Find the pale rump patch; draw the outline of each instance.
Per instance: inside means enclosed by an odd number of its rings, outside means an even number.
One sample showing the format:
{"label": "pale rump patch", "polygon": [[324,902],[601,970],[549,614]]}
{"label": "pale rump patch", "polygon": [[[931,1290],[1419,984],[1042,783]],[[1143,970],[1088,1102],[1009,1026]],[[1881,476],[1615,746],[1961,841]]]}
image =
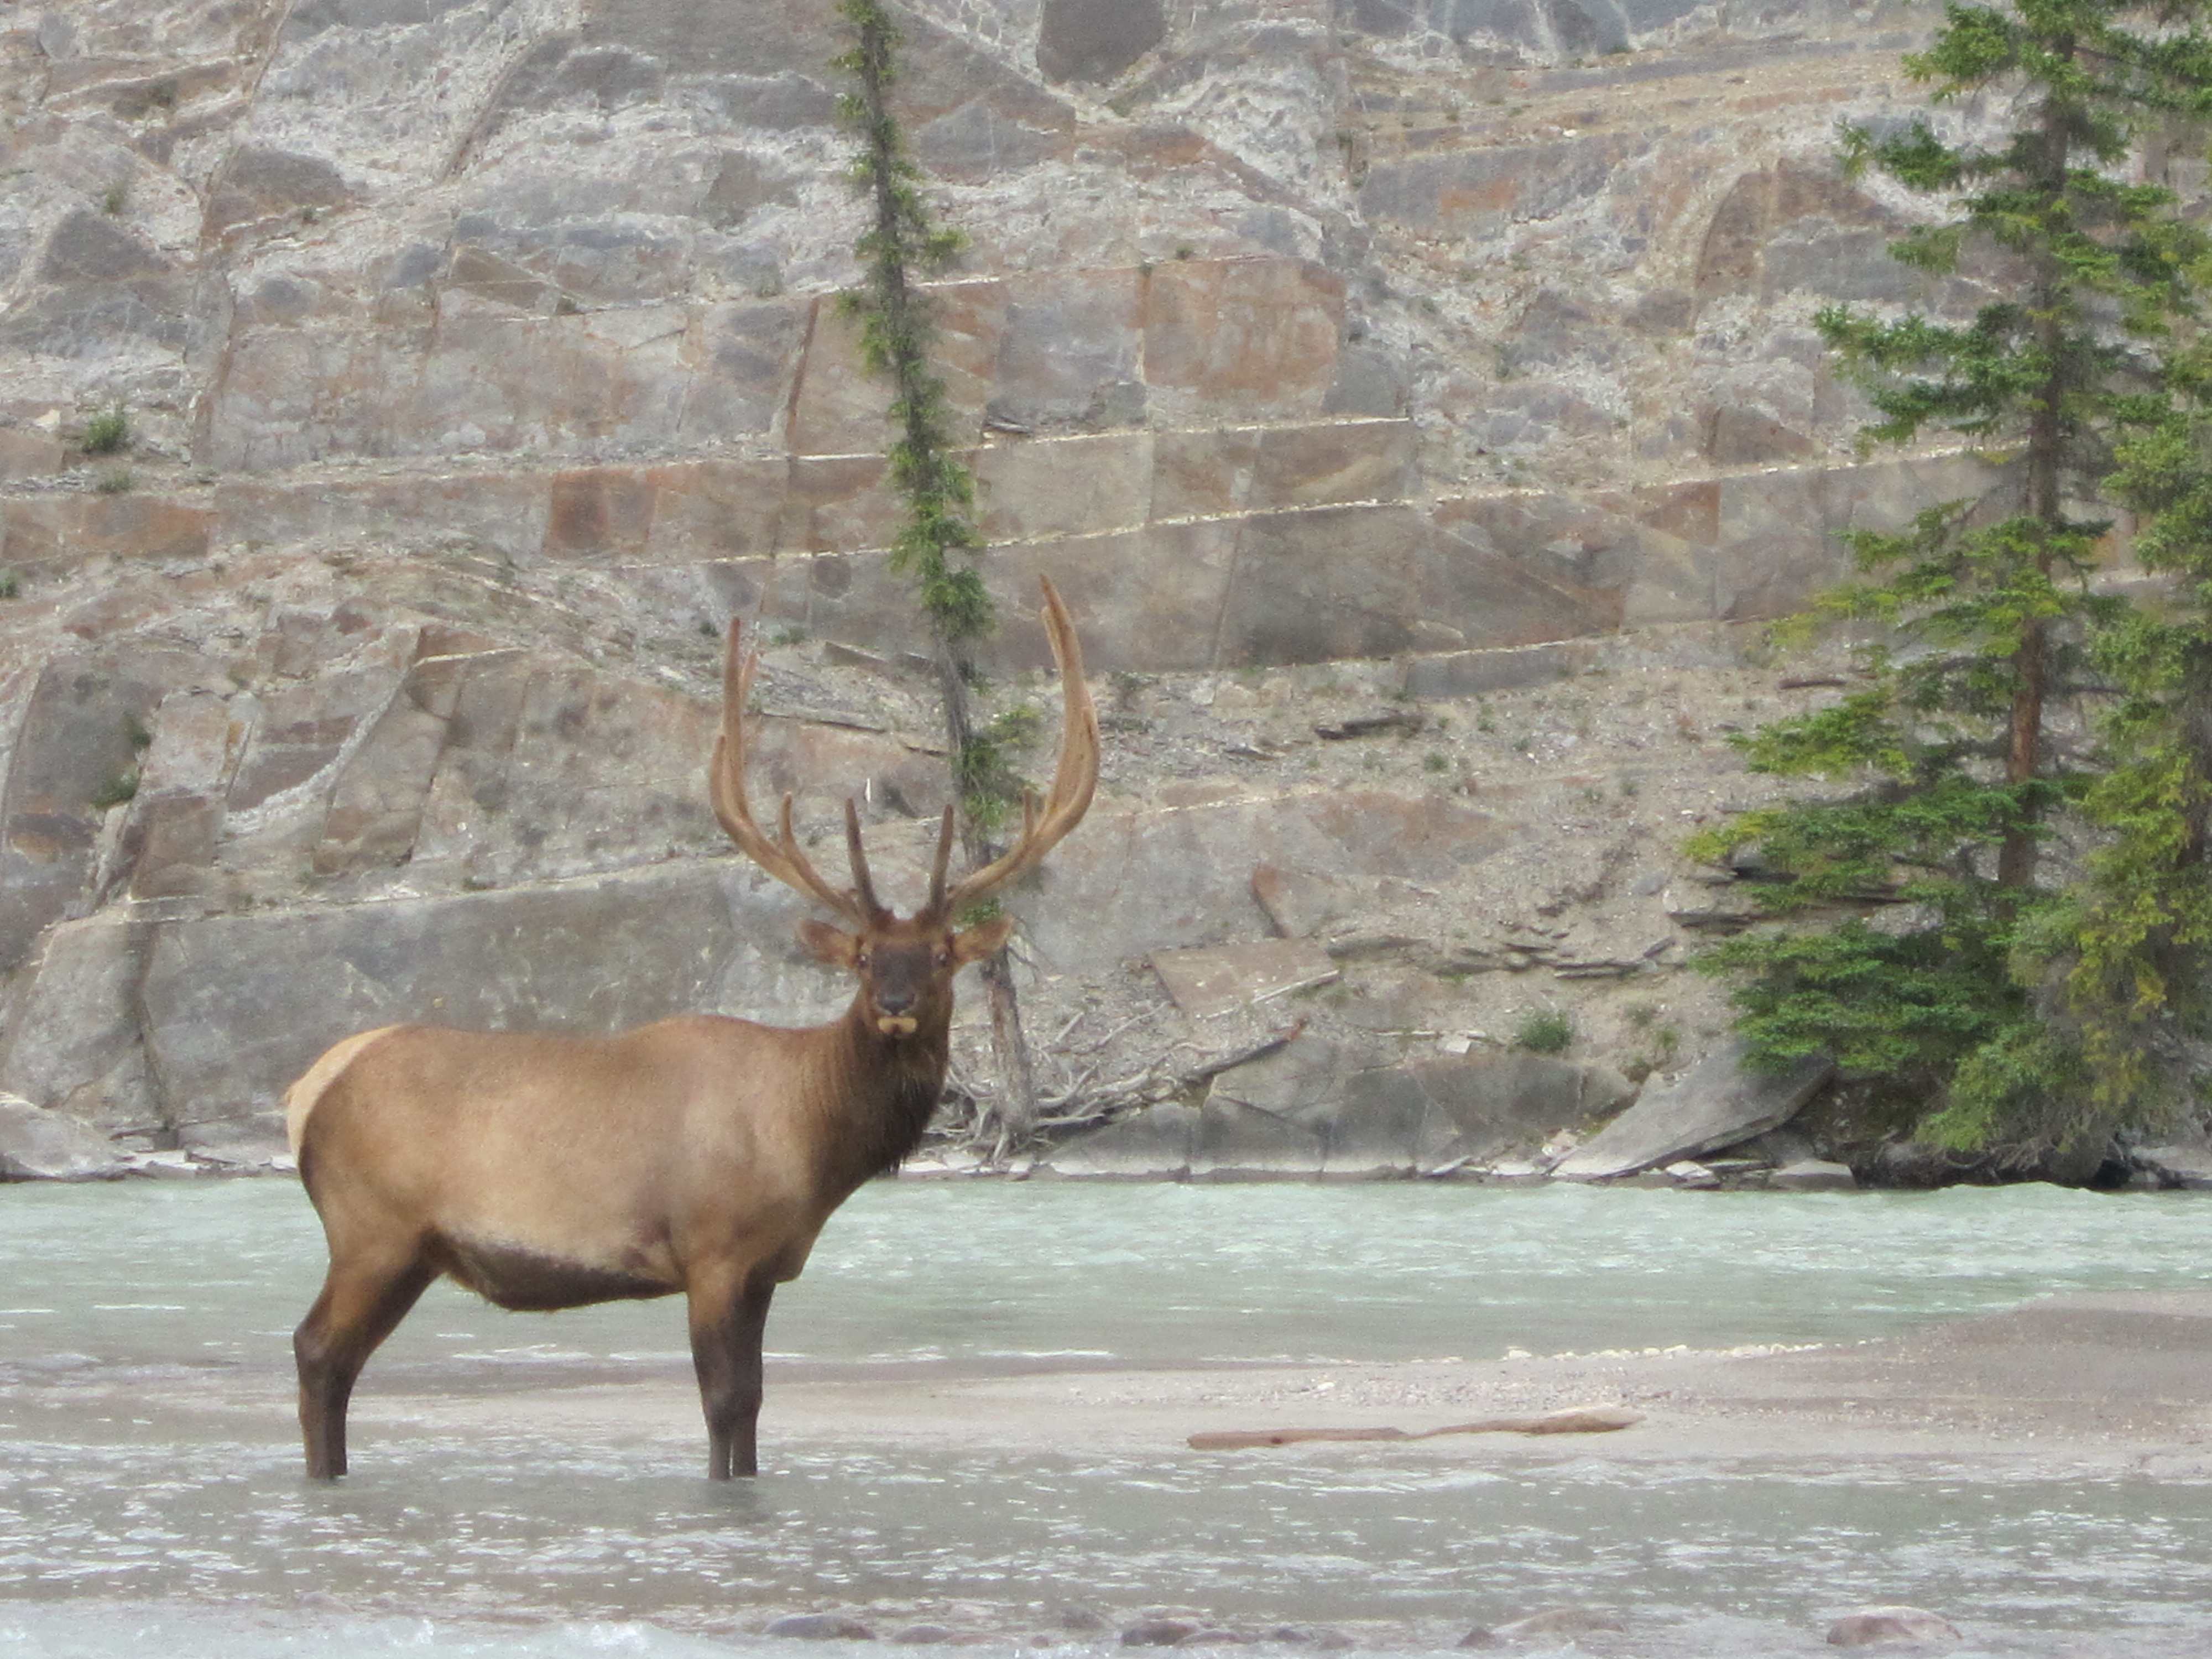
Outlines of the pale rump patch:
{"label": "pale rump patch", "polygon": [[308,1117],[325,1090],[366,1046],[400,1026],[379,1028],[344,1039],[325,1052],[285,1093],[287,1137],[295,1160],[299,1157]]}

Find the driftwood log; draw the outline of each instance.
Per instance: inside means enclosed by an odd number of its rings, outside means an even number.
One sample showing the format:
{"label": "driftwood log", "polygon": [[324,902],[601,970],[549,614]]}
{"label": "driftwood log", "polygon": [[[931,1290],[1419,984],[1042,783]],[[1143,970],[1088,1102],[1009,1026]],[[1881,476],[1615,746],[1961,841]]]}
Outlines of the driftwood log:
{"label": "driftwood log", "polygon": [[1644,1419],[1642,1413],[1618,1406],[1602,1405],[1567,1408],[1534,1417],[1498,1417],[1413,1432],[1393,1427],[1286,1428],[1265,1430],[1206,1431],[1190,1435],[1187,1443],[1196,1450],[1233,1450],[1279,1446],[1311,1441],[1364,1442],[1407,1442],[1451,1435],[1502,1432],[1537,1435],[1608,1432],[1625,1429]]}

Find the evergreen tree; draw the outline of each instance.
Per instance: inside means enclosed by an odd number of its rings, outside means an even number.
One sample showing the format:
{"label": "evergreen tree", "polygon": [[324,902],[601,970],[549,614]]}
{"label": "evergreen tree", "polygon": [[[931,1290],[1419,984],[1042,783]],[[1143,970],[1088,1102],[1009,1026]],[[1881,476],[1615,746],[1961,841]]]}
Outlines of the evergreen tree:
{"label": "evergreen tree", "polygon": [[[1822,599],[1815,616],[1875,624],[1885,643],[1866,652],[1867,684],[1835,707],[1768,726],[1746,741],[1754,770],[1852,779],[1854,793],[1756,811],[1703,841],[1708,855],[1748,839],[1787,880],[1768,888],[1773,910],[1796,922],[1741,936],[1708,954],[1704,966],[1743,975],[1734,994],[1753,1053],[1777,1063],[1826,1048],[1844,1070],[1922,1118],[1927,1139],[2021,1165],[2101,1143],[2122,1103],[2088,1085],[2081,994],[2057,994],[2051,983],[2084,912],[2037,878],[2052,814],[2086,794],[2106,800],[2081,732],[2053,731],[2052,709],[2089,672],[2086,642],[2131,637],[2127,611],[2089,580],[2108,520],[2088,511],[2115,465],[2115,447],[2163,428],[2170,404],[2161,372],[2199,250],[2167,191],[2124,176],[2131,147],[2149,124],[2202,108],[2212,83],[2212,55],[2196,27],[2202,0],[2153,10],[2088,0],[2020,0],[2009,6],[1950,5],[1934,43],[1904,65],[1941,105],[1978,93],[2008,104],[2019,124],[1990,143],[1943,134],[1925,117],[1885,136],[1847,129],[1844,162],[1956,204],[1949,220],[1916,229],[1892,248],[1905,264],[1948,277],[1974,265],[1995,298],[1965,321],[1827,309],[1815,321],[1880,414],[1863,441],[1905,444],[1948,431],[1971,441],[1996,463],[2000,482],[1984,498],[1930,508],[1903,532],[1850,538],[1860,578]],[[1807,912],[1901,901],[1891,921],[1813,922]],[[2071,990],[2119,970],[2079,956]]]}
{"label": "evergreen tree", "polygon": [[[1005,756],[1004,731],[977,729],[969,691],[977,678],[971,647],[995,624],[995,611],[971,557],[983,544],[972,522],[973,479],[957,455],[945,384],[929,362],[932,326],[927,297],[917,287],[921,276],[948,265],[964,243],[958,232],[934,225],[888,99],[896,76],[897,30],[880,0],[841,0],[840,11],[852,30],[854,46],[836,62],[857,82],[857,90],[841,98],[841,113],[863,142],[851,176],[871,207],[869,228],[856,244],[865,270],[865,287],[845,296],[846,309],[860,322],[862,351],[870,368],[892,382],[890,416],[897,433],[890,450],[890,477],[908,510],[891,550],[891,568],[913,578],[931,629],[945,726],[960,810],[960,839],[970,866],[981,866],[1001,851],[988,842],[1021,791]],[[1036,1115],[1034,1078],[1011,971],[1003,951],[981,964],[1004,1097],[999,1105],[999,1152],[1027,1138]]]}

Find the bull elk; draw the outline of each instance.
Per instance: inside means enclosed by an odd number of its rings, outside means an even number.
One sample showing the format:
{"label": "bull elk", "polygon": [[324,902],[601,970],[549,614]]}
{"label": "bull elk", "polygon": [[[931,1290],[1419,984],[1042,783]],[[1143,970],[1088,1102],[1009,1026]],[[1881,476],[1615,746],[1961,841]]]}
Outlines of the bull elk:
{"label": "bull elk", "polygon": [[709,772],[720,823],[744,855],[839,918],[843,928],[808,918],[798,930],[812,955],[856,976],[857,994],[842,1018],[811,1029],[777,1029],[733,1018],[689,1013],[605,1037],[492,1033],[397,1024],[348,1038],[321,1056],[286,1094],[289,1139],[327,1237],[331,1263],[322,1291],[295,1335],[306,1460],[311,1478],[343,1474],[347,1403],[361,1368],[435,1277],[445,1273],[504,1309],[544,1310],[683,1292],[709,1438],[709,1478],[756,1474],[763,1326],[775,1285],[797,1277],[827,1218],[861,1183],[896,1166],[918,1145],[943,1090],[956,972],[1000,948],[1012,923],[1000,916],[958,930],[956,918],[1030,872],[1085,815],[1098,775],[1099,732],[1072,622],[1048,581],[1042,612],[1065,692],[1061,747],[1046,802],[1025,795],[1020,840],[1000,859],[948,885],[954,814],[944,812],[926,904],[902,921],[878,900],[853,801],[846,801],[845,835],[854,886],[840,890],[818,873],[793,836],[788,793],[773,836],[755,820],[745,794],[747,696],[757,661],[729,631],[721,725]]}

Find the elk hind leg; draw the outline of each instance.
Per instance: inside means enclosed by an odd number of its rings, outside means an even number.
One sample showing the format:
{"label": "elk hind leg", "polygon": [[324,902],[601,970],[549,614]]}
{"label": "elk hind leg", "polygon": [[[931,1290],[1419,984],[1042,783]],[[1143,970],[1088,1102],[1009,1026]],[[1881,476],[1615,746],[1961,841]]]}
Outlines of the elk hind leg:
{"label": "elk hind leg", "polygon": [[299,1406],[308,1476],[313,1479],[332,1479],[347,1473],[345,1418],[352,1389],[364,1364],[417,1300],[437,1271],[417,1249],[404,1256],[387,1259],[340,1258],[335,1254],[322,1292],[295,1334],[294,1346],[299,1376]]}
{"label": "elk hind leg", "polygon": [[720,1480],[757,1474],[757,1424],[763,1392],[762,1351],[766,1318],[776,1281],[768,1268],[756,1268],[733,1285],[695,1284],[689,1300],[692,1349],[709,1437],[708,1479]]}

